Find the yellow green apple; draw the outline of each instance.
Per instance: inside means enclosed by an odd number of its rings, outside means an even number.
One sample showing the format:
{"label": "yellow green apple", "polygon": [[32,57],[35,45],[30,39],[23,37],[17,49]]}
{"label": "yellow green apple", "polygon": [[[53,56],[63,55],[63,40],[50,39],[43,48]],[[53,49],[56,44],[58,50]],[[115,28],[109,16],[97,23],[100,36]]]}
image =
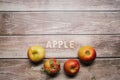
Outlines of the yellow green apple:
{"label": "yellow green apple", "polygon": [[27,55],[30,60],[31,61],[35,63],[37,63],[43,60],[45,56],[45,51],[43,47],[39,46],[31,46],[28,50]]}

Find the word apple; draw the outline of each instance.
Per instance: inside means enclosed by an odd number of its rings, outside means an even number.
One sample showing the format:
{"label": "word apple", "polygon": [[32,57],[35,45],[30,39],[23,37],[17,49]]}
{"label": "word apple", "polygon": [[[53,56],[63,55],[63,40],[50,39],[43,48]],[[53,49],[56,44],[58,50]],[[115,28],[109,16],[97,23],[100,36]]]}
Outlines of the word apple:
{"label": "word apple", "polygon": [[94,48],[90,46],[84,46],[80,48],[78,52],[78,57],[79,57],[81,62],[86,63],[92,63],[96,57],[96,52]]}
{"label": "word apple", "polygon": [[44,66],[44,70],[47,74],[52,75],[56,75],[60,70],[60,62],[58,60],[54,59],[49,59],[45,61]]}
{"label": "word apple", "polygon": [[79,62],[77,60],[73,59],[71,59],[67,60],[64,64],[64,69],[67,75],[73,76],[79,72],[80,66]]}
{"label": "word apple", "polygon": [[41,61],[42,61],[45,56],[45,51],[43,47],[39,46],[31,46],[28,50],[28,54],[27,52],[28,57],[30,60],[31,61],[35,63],[37,63]]}
{"label": "word apple", "polygon": [[46,48],[74,48],[75,46],[75,42],[73,41],[68,41],[70,42],[64,41],[59,41],[53,40],[55,41],[48,41],[46,45]]}

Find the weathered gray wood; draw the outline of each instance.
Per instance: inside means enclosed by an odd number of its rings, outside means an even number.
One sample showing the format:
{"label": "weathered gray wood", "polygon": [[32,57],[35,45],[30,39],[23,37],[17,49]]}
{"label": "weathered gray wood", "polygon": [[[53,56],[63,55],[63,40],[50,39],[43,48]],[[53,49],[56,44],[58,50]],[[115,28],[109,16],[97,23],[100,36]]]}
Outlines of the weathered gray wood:
{"label": "weathered gray wood", "polygon": [[58,59],[61,63],[61,70],[59,74],[55,77],[51,77],[47,75],[42,70],[41,72],[43,65],[42,63],[38,65],[34,65],[29,62],[28,60],[24,59],[1,59],[0,62],[0,80],[61,80],[62,77],[62,80],[71,80],[69,79],[74,80],[119,80],[120,78],[120,59],[96,59],[94,63],[95,64],[93,64],[89,66],[83,66],[81,63],[81,67],[79,72],[76,76],[72,78],[65,75],[63,68],[63,66],[64,62],[68,59]]}
{"label": "weathered gray wood", "polygon": [[120,34],[120,13],[118,12],[110,12],[112,13],[106,12],[100,12],[102,13],[96,12],[92,13],[88,12],[33,12],[29,13],[23,12],[0,12],[0,34]]}
{"label": "weathered gray wood", "polygon": [[120,8],[120,0],[91,0],[93,1],[89,0],[33,0],[35,1],[31,0],[27,1],[23,0],[0,0],[0,11],[32,11],[47,10],[119,10]]}
{"label": "weathered gray wood", "polygon": [[73,49],[68,48],[66,49],[63,45],[60,49],[57,45],[55,48],[46,48],[46,58],[55,57],[60,58],[73,57],[77,57],[77,54],[79,47],[87,45],[93,46],[96,49],[97,53],[97,57],[120,57],[120,35],[40,35],[36,36],[0,36],[0,58],[27,58],[27,51],[30,46],[36,45],[40,45],[44,47],[46,47],[47,41],[56,41],[54,40],[61,41],[67,41],[67,45],[69,41],[74,41],[75,43],[75,48]]}

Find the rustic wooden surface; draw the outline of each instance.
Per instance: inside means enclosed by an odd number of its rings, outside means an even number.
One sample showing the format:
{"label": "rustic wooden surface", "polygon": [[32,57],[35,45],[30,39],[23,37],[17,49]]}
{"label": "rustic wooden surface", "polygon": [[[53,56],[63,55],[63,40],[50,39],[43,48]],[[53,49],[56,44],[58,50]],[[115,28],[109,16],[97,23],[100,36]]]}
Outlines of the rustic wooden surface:
{"label": "rustic wooden surface", "polygon": [[118,12],[1,12],[0,15],[0,34],[120,34],[120,23],[120,13]]}
{"label": "rustic wooden surface", "polygon": [[43,65],[42,63],[38,65],[34,65],[30,63],[28,59],[3,59],[1,60],[0,61],[0,76],[1,80],[62,80],[60,79],[65,80],[107,80],[105,79],[112,80],[119,80],[120,76],[120,59],[96,59],[96,60],[93,65],[87,66],[81,65],[81,69],[79,73],[74,77],[71,78],[71,77],[66,76],[63,70],[63,66],[64,62],[68,59],[58,59],[61,63],[61,70],[59,74],[55,77],[51,77],[47,75],[46,74],[42,69]]}
{"label": "rustic wooden surface", "polygon": [[[120,0],[33,0],[0,0],[0,80],[71,80],[119,80],[120,78]],[[95,61],[92,65],[86,66],[80,63],[81,65],[80,71],[76,76],[71,78],[71,77],[66,76],[63,70],[63,65],[66,60],[69,59],[73,58],[78,60],[77,54],[78,48],[85,45],[90,45],[92,46],[96,49],[97,53],[97,57]],[[67,48],[67,49],[63,46],[59,49],[56,45],[56,48],[46,48],[46,56],[44,60],[44,61],[37,65],[32,64],[28,59],[27,56],[27,51],[30,46],[35,45],[40,45],[44,47],[46,47],[47,41],[56,41],[67,41],[67,46],[69,41],[75,41],[75,48],[73,49]],[[45,74],[42,70],[43,64],[46,59],[50,58],[54,58],[56,57],[61,63],[61,69],[60,73],[56,76],[55,77],[51,77]]]}
{"label": "rustic wooden surface", "polygon": [[120,8],[120,0],[33,0],[35,1],[31,0],[0,0],[0,11],[37,11],[42,10],[46,11],[51,10],[119,10]]}
{"label": "rustic wooden surface", "polygon": [[[81,46],[88,45],[90,45],[94,47],[96,49],[97,53],[97,57],[120,57],[120,35],[41,35],[33,36],[35,35],[31,36],[31,35],[29,36],[1,36],[0,39],[0,58],[27,58],[27,56],[26,54],[29,47],[33,45],[40,45],[46,48],[47,41],[67,41],[67,43],[68,44],[69,44],[68,42],[70,41],[74,41],[75,43],[75,48],[71,49],[72,48],[64,48],[64,46],[61,46],[61,48],[57,47],[57,45],[56,44],[56,48],[47,48],[46,51],[46,58],[55,57],[60,58],[71,57],[75,57],[76,59],[78,50]],[[9,55],[10,54],[12,55]]]}

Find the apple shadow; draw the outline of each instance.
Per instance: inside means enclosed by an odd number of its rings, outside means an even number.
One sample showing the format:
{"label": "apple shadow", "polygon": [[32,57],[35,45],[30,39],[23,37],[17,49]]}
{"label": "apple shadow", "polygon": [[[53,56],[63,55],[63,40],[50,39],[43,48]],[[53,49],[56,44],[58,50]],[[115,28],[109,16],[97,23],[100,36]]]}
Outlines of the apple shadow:
{"label": "apple shadow", "polygon": [[44,60],[43,60],[39,62],[33,62],[29,60],[29,64],[33,66],[37,66],[41,64],[43,64]]}
{"label": "apple shadow", "polygon": [[82,65],[86,67],[90,66],[94,64],[94,61],[88,62],[87,63],[83,62],[80,60],[79,60],[81,64]]}
{"label": "apple shadow", "polygon": [[59,73],[53,74],[49,74],[45,73],[50,77],[53,78],[58,76]]}
{"label": "apple shadow", "polygon": [[64,74],[69,78],[75,78],[78,74],[78,73],[74,75],[71,75],[67,74],[64,70]]}

